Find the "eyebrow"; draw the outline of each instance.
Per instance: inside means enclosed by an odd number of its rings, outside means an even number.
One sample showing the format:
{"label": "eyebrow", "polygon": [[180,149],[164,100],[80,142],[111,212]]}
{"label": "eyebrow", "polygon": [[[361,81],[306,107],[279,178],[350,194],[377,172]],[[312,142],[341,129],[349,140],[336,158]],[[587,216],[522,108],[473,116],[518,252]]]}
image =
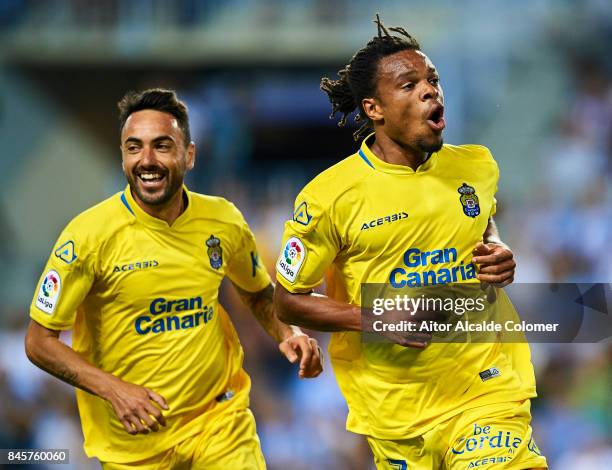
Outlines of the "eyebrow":
{"label": "eyebrow", "polygon": [[[165,140],[169,140],[173,142],[175,142],[173,138],[169,135],[161,135],[163,136],[159,136],[152,140],[152,143],[158,143]],[[138,138],[134,137],[129,137],[125,139],[124,143],[126,143],[126,144],[131,142],[136,143],[142,143],[142,140]]]}
{"label": "eyebrow", "polygon": [[[398,79],[408,78],[418,74],[417,73],[416,69],[413,68],[406,71],[400,73],[395,77]],[[427,72],[430,73],[438,74],[437,69],[434,67],[428,67]]]}

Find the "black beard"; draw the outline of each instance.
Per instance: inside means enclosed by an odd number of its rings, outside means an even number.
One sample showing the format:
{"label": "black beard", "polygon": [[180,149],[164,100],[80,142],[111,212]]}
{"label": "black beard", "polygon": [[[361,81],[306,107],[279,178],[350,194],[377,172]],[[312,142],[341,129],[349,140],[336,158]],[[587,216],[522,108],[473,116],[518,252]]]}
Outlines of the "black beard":
{"label": "black beard", "polygon": [[[141,201],[152,206],[161,206],[169,202],[174,196],[182,187],[182,181],[177,181],[169,180],[169,183],[160,196],[152,196],[146,193],[141,192],[136,181],[137,176],[132,176],[127,179],[132,192],[136,194]],[[165,178],[169,178],[168,174]]]}

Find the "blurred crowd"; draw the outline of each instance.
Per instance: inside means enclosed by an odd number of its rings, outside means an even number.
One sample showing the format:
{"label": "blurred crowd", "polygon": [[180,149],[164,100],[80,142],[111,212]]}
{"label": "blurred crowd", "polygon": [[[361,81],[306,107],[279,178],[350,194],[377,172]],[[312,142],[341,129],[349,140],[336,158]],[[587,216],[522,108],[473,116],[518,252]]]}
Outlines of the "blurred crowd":
{"label": "blurred crowd", "polygon": [[[568,79],[559,112],[542,133],[539,146],[532,149],[538,170],[527,190],[516,197],[500,189],[497,218],[503,238],[514,250],[518,264],[516,282],[544,282],[609,283],[612,279],[612,131],[612,62],[601,45],[612,38],[612,16],[601,2],[591,1],[582,13],[594,15],[591,34],[578,27],[571,38],[554,30],[546,38],[559,46]],[[347,408],[336,383],[328,360],[323,375],[315,380],[299,380],[296,371],[278,352],[275,344],[256,324],[230,286],[224,284],[220,299],[233,318],[245,351],[245,366],[252,378],[251,402],[269,469],[370,470],[370,452],[363,438],[344,431]],[[554,470],[608,468],[612,459],[612,343],[608,340],[598,344],[535,344],[531,346],[539,397],[532,402],[534,437]],[[284,221],[291,216],[293,198],[310,175],[288,168],[261,183],[256,172],[267,170],[248,161],[253,142],[248,126],[248,112],[265,117],[265,108],[238,110],[225,89],[212,86],[202,96],[194,92],[188,97],[195,139],[205,143],[200,150],[209,163],[192,174],[190,186],[196,190],[226,196],[242,210],[256,234],[262,258],[272,275]],[[0,336],[0,448],[70,448],[72,469],[98,468],[82,454],[82,438],[73,389],[30,365],[23,352],[26,305],[19,311],[2,312]],[[210,14],[210,2],[185,2],[189,21]],[[25,1],[3,2],[5,24],[17,21]],[[325,351],[328,334],[316,334]],[[502,179],[523,178],[519,168],[517,175],[502,175]],[[0,213],[0,229],[7,235],[11,228],[5,227]],[[5,245],[0,247],[0,262],[5,255]],[[311,2],[321,9],[327,2]]]}

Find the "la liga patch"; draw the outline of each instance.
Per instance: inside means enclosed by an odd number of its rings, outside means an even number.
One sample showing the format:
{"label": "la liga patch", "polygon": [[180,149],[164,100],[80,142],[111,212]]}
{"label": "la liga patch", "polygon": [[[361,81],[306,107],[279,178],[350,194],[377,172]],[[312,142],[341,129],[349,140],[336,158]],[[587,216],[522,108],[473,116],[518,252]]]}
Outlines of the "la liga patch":
{"label": "la liga patch", "polygon": [[287,241],[279,258],[276,267],[278,273],[290,282],[294,282],[306,256],[306,249],[302,241],[296,237],[290,237]]}
{"label": "la liga patch", "polygon": [[54,270],[51,270],[46,273],[42,282],[37,296],[36,305],[42,311],[49,314],[53,314],[61,291],[61,278],[58,272]]}

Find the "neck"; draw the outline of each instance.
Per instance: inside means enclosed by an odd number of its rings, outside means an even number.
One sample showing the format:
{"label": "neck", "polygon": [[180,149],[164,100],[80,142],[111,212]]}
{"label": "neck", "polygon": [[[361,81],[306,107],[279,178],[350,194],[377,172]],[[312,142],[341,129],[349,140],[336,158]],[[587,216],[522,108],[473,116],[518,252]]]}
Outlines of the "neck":
{"label": "neck", "polygon": [[411,147],[399,144],[384,133],[376,131],[375,134],[375,141],[371,148],[372,152],[380,159],[388,163],[407,166],[415,170],[428,159],[429,153],[417,150]]}
{"label": "neck", "polygon": [[141,209],[151,216],[165,221],[170,226],[174,223],[177,218],[185,211],[184,192],[182,186],[179,191],[177,191],[167,203],[159,205],[151,205],[144,202],[133,192],[131,192],[132,196]]}

